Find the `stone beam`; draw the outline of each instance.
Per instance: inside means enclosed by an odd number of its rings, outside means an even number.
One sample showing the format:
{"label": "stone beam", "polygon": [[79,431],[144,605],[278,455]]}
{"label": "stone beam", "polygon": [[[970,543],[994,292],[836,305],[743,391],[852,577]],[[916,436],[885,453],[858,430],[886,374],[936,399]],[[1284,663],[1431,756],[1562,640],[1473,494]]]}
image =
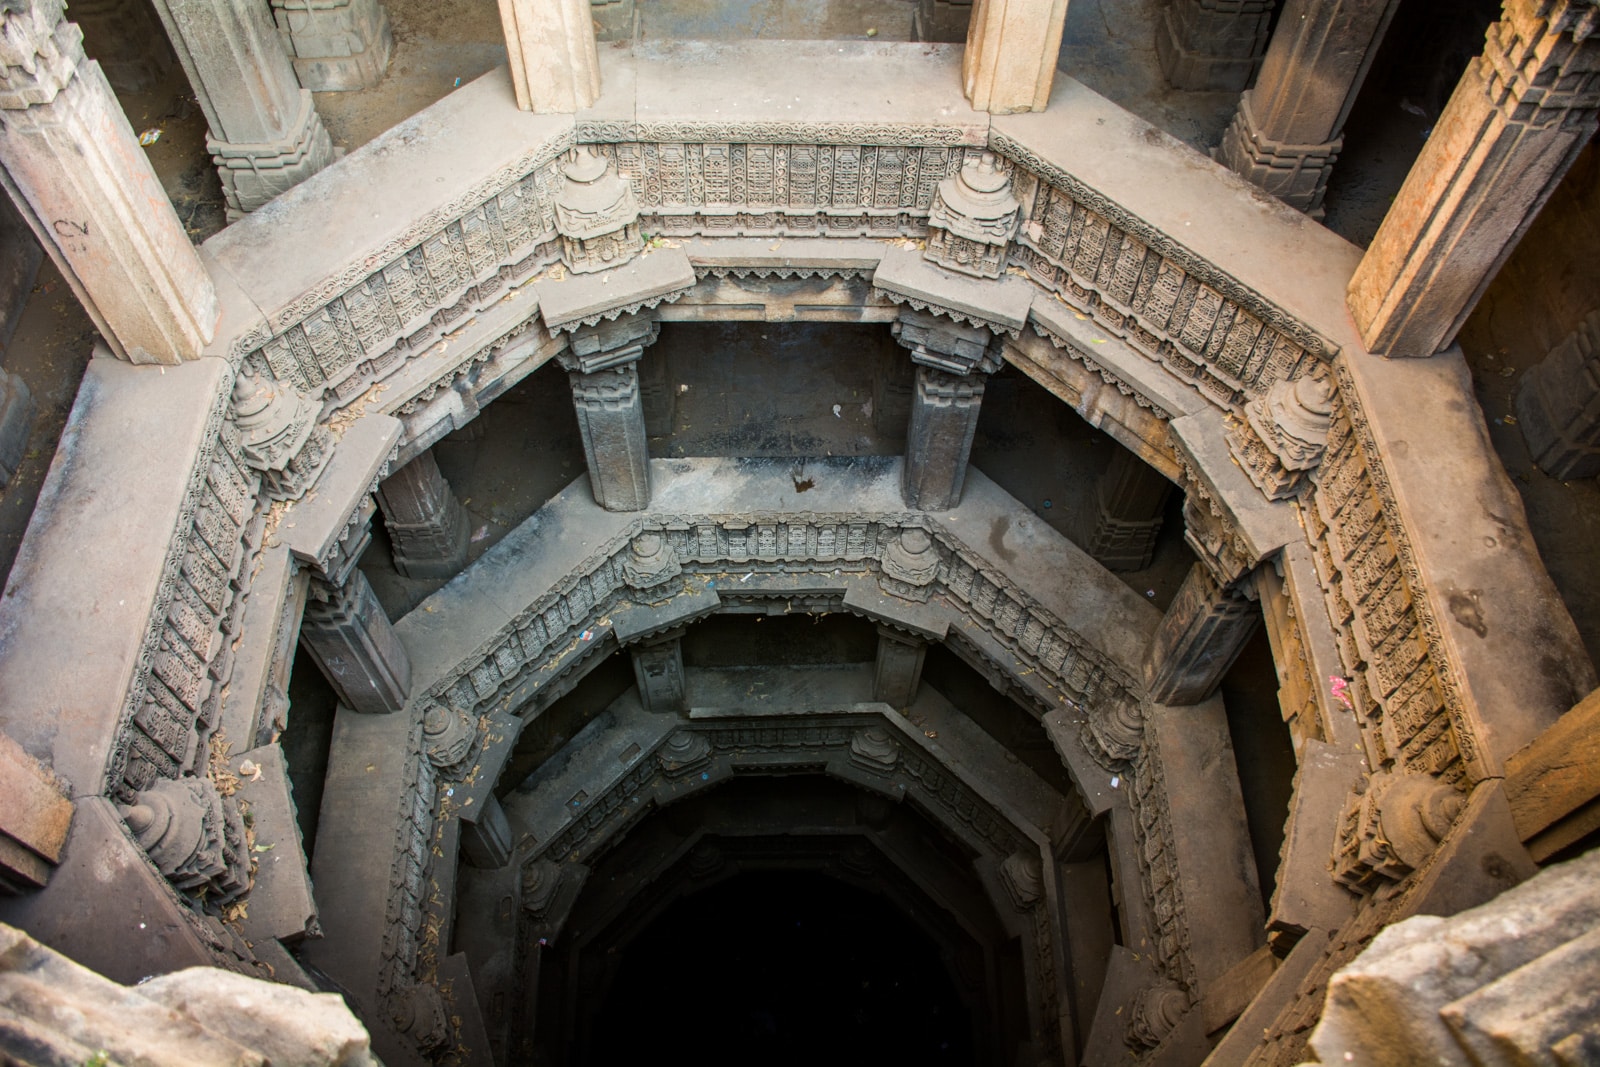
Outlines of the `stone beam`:
{"label": "stone beam", "polygon": [[594,103],[600,92],[599,60],[589,0],[498,0],[518,108],[542,114],[575,112]]}
{"label": "stone beam", "polygon": [[1049,99],[1062,38],[1068,0],[974,0],[962,66],[963,88],[973,109],[999,114],[1044,110]]}
{"label": "stone beam", "polygon": [[215,289],[98,65],[85,59],[79,29],[63,19],[61,0],[33,0],[0,10],[0,181],[79,297],[115,354],[132,362],[173,364],[198,357],[213,335],[219,318]]}
{"label": "stone beam", "polygon": [[1600,13],[1589,0],[1505,0],[1501,20],[1490,27],[1484,51],[1468,67],[1349,284],[1348,305],[1368,350],[1389,357],[1428,357],[1449,346],[1492,279],[1596,129],[1600,93]]}
{"label": "stone beam", "polygon": [[1343,127],[1399,0],[1287,0],[1254,87],[1245,91],[1238,110],[1219,147],[1216,159],[1259,187],[1317,219],[1324,215],[1322,204],[1329,176],[1342,145]]}
{"label": "stone beam", "polygon": [[313,106],[310,91],[300,86],[267,5],[226,0],[153,0],[207,120],[210,136],[207,144],[220,174],[230,220],[248,214],[331,163],[334,157],[331,140]]}

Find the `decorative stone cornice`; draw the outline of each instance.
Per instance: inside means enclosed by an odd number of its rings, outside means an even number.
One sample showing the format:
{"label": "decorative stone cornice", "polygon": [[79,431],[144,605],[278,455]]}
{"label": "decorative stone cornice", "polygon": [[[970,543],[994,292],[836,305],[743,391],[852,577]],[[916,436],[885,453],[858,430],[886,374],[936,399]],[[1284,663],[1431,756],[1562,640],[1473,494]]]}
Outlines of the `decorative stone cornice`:
{"label": "decorative stone cornice", "polygon": [[72,79],[84,58],[81,33],[75,23],[65,21],[63,0],[9,0],[0,6],[0,110],[18,110],[53,101]]}

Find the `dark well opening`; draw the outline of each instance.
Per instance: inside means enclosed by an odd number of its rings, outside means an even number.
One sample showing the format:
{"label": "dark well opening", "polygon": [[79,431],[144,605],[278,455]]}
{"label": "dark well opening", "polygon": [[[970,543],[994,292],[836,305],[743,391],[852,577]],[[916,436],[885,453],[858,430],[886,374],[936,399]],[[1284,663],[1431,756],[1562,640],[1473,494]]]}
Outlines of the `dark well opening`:
{"label": "dark well opening", "polygon": [[887,901],[819,874],[792,872],[742,874],[674,903],[628,945],[615,949],[622,957],[615,983],[600,1013],[591,1065],[634,1064],[658,1060],[665,1035],[690,1036],[693,1061],[701,1067],[723,1064],[971,1064],[974,1060],[972,1026],[934,942]]}

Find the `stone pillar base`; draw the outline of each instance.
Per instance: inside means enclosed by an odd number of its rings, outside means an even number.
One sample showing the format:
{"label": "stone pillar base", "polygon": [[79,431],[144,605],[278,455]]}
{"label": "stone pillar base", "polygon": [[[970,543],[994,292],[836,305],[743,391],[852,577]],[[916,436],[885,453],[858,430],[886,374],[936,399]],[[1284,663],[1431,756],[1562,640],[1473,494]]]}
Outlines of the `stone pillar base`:
{"label": "stone pillar base", "polygon": [[1165,10],[1156,31],[1156,51],[1163,74],[1172,88],[1195,91],[1237,92],[1244,89],[1256,76],[1268,43],[1273,0],[1174,0]]}
{"label": "stone pillar base", "polygon": [[221,177],[229,221],[233,221],[255,210],[333,162],[334,152],[330,137],[313,106],[310,91],[301,88],[299,113],[294,126],[295,133],[285,141],[269,144],[237,144],[208,139],[207,146]]}
{"label": "stone pillar base", "polygon": [[1314,219],[1321,219],[1325,213],[1323,203],[1329,178],[1342,146],[1342,137],[1320,144],[1290,144],[1272,140],[1259,132],[1252,109],[1252,94],[1247,91],[1217,150],[1217,160],[1255,185]]}
{"label": "stone pillar base", "polygon": [[272,0],[273,14],[301,86],[311,92],[363,90],[376,85],[384,75],[392,53],[393,39],[389,18],[378,0],[346,0],[330,4],[327,0]]}
{"label": "stone pillar base", "polygon": [[360,713],[386,713],[402,709],[410,690],[411,666],[406,651],[364,574],[355,569],[341,587],[320,586],[317,598],[307,604],[299,636],[344,705]]}
{"label": "stone pillar base", "polygon": [[1555,347],[1544,360],[1530,369],[1523,379],[1514,398],[1517,417],[1532,459],[1546,474],[1564,481],[1600,476],[1600,310],[1589,314],[1577,330]]}

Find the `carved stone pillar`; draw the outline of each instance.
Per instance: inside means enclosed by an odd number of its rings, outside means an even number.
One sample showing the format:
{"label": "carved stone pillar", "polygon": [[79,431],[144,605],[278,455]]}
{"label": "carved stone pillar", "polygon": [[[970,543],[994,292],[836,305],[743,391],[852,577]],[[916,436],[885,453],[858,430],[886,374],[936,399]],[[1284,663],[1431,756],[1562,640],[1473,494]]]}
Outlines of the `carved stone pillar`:
{"label": "carved stone pillar", "polygon": [[973,109],[998,114],[1045,110],[1049,98],[1064,29],[1067,0],[975,0],[972,6],[962,70],[964,92]]}
{"label": "carved stone pillar", "polygon": [[1600,12],[1590,0],[1504,0],[1502,19],[1490,27],[1485,52],[1469,65],[1355,273],[1348,291],[1349,307],[1368,349],[1386,356],[1427,357],[1448,346],[1498,270],[1594,131],[1600,95]]}
{"label": "carved stone pillar", "polygon": [[986,375],[999,367],[999,358],[992,350],[994,334],[985,327],[968,325],[904,307],[892,328],[898,342],[909,349],[917,368],[911,406],[902,489],[907,506],[923,510],[947,510],[959,504],[984,391]]}
{"label": "carved stone pillar", "polygon": [[1239,108],[1218,149],[1217,160],[1266,191],[1315,218],[1321,218],[1327,182],[1341,147],[1343,127],[1399,0],[1287,0],[1276,31],[1267,50],[1256,84],[1244,93]]}
{"label": "carved stone pillar", "polygon": [[675,713],[686,708],[686,690],[681,648],[681,628],[670,633],[641,641],[629,647],[641,702],[648,711]]}
{"label": "carved stone pillar", "polygon": [[83,30],[86,52],[100,64],[108,83],[117,91],[140,92],[154,88],[167,78],[175,66],[175,60],[162,29],[146,0],[73,0],[70,6],[71,19]]}
{"label": "carved stone pillar", "polygon": [[1234,588],[1218,585],[1204,565],[1196,563],[1175,596],[1153,640],[1145,661],[1145,678],[1151,701],[1171,705],[1194,705],[1208,698],[1216,689],[1260,621],[1259,607]]}
{"label": "carved stone pillar", "polygon": [[570,113],[593,104],[600,92],[597,45],[589,0],[498,0],[518,107],[536,113]]}
{"label": "carved stone pillar", "polygon": [[433,454],[429,449],[381,482],[376,495],[391,539],[394,567],[406,577],[430,579],[448,578],[459,572],[467,559],[469,530],[465,511],[440,471]]}
{"label": "carved stone pillar", "polygon": [[29,0],[0,7],[0,180],[117,355],[136,363],[176,363],[198,357],[215,332],[218,315],[215,289],[98,65],[85,61],[78,27],[63,20],[62,0]]}
{"label": "carved stone pillar", "polygon": [[1600,310],[1588,315],[1578,328],[1524,375],[1515,398],[1517,418],[1532,457],[1544,472],[1563,481],[1600,476]]}
{"label": "carved stone pillar", "polygon": [[1266,49],[1275,0],[1170,0],[1157,27],[1156,48],[1159,62],[1168,83],[1176,89],[1225,92],[1243,90],[1257,73]]}
{"label": "carved stone pillar", "polygon": [[1118,447],[1096,487],[1096,524],[1086,547],[1091,556],[1112,571],[1140,570],[1150,564],[1161,528],[1166,504],[1172,485],[1166,478],[1127,449]]}
{"label": "carved stone pillar", "polygon": [[393,44],[391,27],[386,11],[377,0],[271,0],[274,17],[301,86],[310,91],[349,91],[369,88],[381,81],[389,61]]}
{"label": "carved stone pillar", "polygon": [[217,0],[153,0],[206,117],[210,133],[207,144],[220,174],[230,219],[251,212],[331,163],[334,157],[330,138],[313,106],[310,91],[300,86],[266,4]]}
{"label": "carved stone pillar", "polygon": [[375,713],[393,712],[403,707],[410,690],[411,666],[407,654],[368,581],[359,569],[353,569],[343,585],[335,587],[313,581],[312,599],[308,601],[300,633],[303,644],[312,655],[343,704],[358,712]]}
{"label": "carved stone pillar", "polygon": [[915,700],[926,653],[926,642],[889,627],[880,625],[875,669],[873,699],[899,709],[907,708]]}
{"label": "carved stone pillar", "polygon": [[648,507],[650,494],[646,426],[637,363],[645,347],[655,341],[660,327],[646,314],[631,314],[591,327],[582,327],[573,333],[572,348],[559,359],[568,372],[594,498],[605,510],[634,511]]}

